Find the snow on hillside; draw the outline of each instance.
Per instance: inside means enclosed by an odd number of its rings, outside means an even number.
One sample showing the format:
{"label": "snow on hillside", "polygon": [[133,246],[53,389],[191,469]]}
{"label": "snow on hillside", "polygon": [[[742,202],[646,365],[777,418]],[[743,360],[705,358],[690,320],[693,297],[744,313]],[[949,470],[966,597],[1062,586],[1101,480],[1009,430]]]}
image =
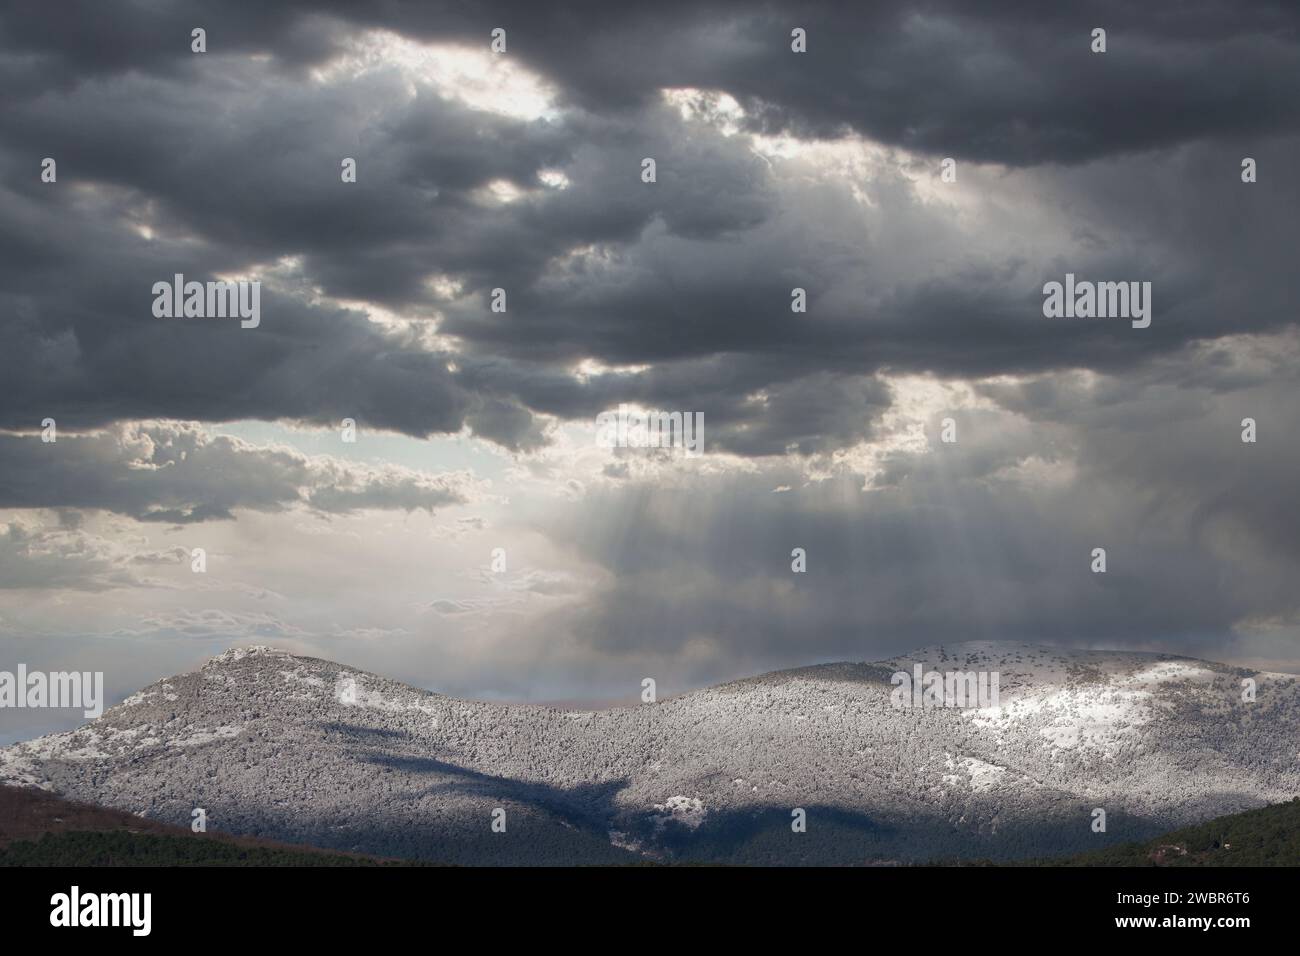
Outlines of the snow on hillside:
{"label": "snow on hillside", "polygon": [[[1135,653],[1073,651],[1026,644],[974,643],[933,647],[877,664],[830,664],[762,675],[641,707],[579,712],[456,700],[333,663],[263,647],[230,649],[193,673],[158,681],[78,730],[0,749],[0,778],[182,824],[203,806],[214,828],[378,853],[470,862],[613,862],[642,856],[744,862],[860,862],[968,856],[1012,857],[1087,849],[1300,794],[1300,686],[1291,675],[1251,673],[1205,662]],[[979,709],[893,707],[890,676],[920,663],[927,670],[997,672],[999,706]],[[1097,835],[1090,827],[1094,807],[1107,810],[1108,832]],[[1243,702],[1240,682],[1255,679],[1258,699]],[[796,807],[807,813],[806,833],[790,829]],[[497,808],[506,811],[504,833],[490,827]]]}

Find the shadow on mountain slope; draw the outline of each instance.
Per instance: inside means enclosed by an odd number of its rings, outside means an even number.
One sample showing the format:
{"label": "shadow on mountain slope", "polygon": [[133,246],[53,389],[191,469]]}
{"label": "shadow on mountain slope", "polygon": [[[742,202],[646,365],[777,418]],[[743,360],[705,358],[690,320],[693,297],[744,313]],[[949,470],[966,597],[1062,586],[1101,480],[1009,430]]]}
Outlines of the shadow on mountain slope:
{"label": "shadow on mountain slope", "polygon": [[451,791],[487,799],[524,804],[543,809],[571,826],[587,829],[605,838],[616,815],[615,796],[629,785],[626,778],[567,787],[559,787],[536,781],[527,781],[475,771],[436,758],[378,754],[363,758],[368,762],[414,774],[446,776],[450,779],[431,785],[417,796],[444,795]]}

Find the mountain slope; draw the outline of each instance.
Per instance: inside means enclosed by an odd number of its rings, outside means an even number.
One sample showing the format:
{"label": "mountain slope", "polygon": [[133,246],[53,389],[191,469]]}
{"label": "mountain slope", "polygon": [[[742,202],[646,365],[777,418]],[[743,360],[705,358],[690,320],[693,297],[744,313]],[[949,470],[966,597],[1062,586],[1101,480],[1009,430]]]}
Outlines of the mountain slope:
{"label": "mountain slope", "polygon": [[[1085,851],[1300,795],[1300,683],[1291,675],[1255,674],[1201,661],[1132,653],[1078,652],[1022,644],[980,643],[930,648],[891,662],[824,665],[763,675],[637,708],[580,712],[455,700],[336,664],[260,647],[228,651],[197,671],[154,684],[81,729],[0,750],[0,781],[40,786],[73,797],[181,824],[201,805],[215,829],[390,856],[473,863],[602,863],[649,858],[777,863],[856,863],[960,857],[1007,859]],[[998,671],[1002,696],[996,709],[895,709],[889,675],[916,662],[933,669]],[[1258,681],[1257,701],[1241,701],[1241,678]],[[791,832],[792,809],[807,811],[807,833]],[[1092,832],[1093,808],[1106,810],[1106,833]],[[505,833],[491,829],[495,809],[505,810]]]}

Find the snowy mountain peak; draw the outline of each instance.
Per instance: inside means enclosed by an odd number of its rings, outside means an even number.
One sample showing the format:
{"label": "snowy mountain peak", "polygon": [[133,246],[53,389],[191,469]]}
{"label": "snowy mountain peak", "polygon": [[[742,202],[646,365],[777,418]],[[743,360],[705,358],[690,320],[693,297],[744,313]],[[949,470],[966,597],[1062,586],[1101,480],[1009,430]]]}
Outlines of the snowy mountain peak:
{"label": "snowy mountain peak", "polygon": [[240,662],[248,658],[266,657],[290,658],[294,656],[287,651],[267,645],[252,645],[241,647],[233,647],[209,659],[204,666],[222,665]]}

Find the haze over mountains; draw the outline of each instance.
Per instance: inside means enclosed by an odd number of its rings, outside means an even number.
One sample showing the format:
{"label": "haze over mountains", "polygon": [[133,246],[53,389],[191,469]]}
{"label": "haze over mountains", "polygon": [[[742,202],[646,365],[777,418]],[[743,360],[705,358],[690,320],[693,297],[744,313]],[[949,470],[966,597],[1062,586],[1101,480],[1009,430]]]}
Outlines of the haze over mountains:
{"label": "haze over mountains", "polygon": [[[466,863],[599,863],[650,859],[764,863],[859,863],[985,857],[1003,860],[1092,849],[1300,795],[1300,678],[1154,654],[1076,651],[1024,644],[975,643],[940,646],[875,664],[830,664],[772,673],[637,707],[582,712],[457,700],[337,664],[263,647],[233,649],[191,673],[156,682],[80,729],[0,749],[0,782],[24,784],[182,825],[202,806],[213,829],[377,854]],[[994,671],[1001,677],[999,707],[979,709],[898,709],[891,705],[891,675],[918,663],[935,670]],[[791,831],[793,809],[806,810],[807,832]],[[1257,682],[1256,700],[1242,701],[1242,678]],[[1095,808],[1106,810],[1106,833],[1092,831]],[[496,808],[505,810],[505,833],[491,828]]]}

